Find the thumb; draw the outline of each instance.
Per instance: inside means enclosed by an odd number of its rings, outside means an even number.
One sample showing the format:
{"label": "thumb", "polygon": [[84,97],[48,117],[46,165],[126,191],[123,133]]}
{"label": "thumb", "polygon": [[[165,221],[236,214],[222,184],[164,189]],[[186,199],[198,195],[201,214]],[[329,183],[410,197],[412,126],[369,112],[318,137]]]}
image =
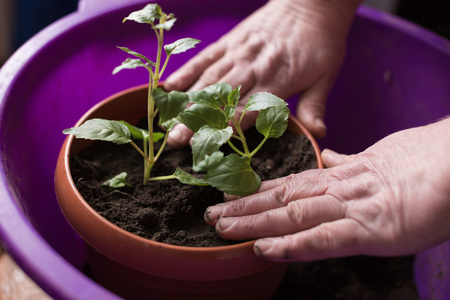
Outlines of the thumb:
{"label": "thumb", "polygon": [[350,155],[340,154],[336,152],[329,149],[324,149],[321,154],[324,164],[327,168],[334,167],[343,164],[351,159],[354,155]]}
{"label": "thumb", "polygon": [[322,138],[326,136],[327,130],[326,126],[324,122],[324,118],[326,109],[325,108],[327,97],[330,87],[328,81],[324,80],[304,91],[301,96],[297,105],[297,111],[296,109],[297,116],[302,123],[312,134],[314,136],[318,138]]}
{"label": "thumb", "polygon": [[171,146],[175,148],[181,148],[187,145],[192,137],[193,136],[193,132],[183,124],[177,124],[169,133],[167,143]]}

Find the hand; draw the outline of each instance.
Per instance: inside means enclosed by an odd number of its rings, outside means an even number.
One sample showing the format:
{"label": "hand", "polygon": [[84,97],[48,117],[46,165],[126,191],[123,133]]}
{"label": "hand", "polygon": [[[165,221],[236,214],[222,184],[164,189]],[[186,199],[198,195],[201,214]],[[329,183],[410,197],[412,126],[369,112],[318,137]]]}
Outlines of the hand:
{"label": "hand", "polygon": [[450,158],[448,151],[450,144],[450,118],[437,123],[396,133],[385,138],[360,154],[350,156],[338,154],[329,150],[324,150],[322,156],[329,169],[309,171],[264,183],[257,194],[208,208],[205,214],[205,220],[216,227],[217,234],[226,239],[258,239],[253,249],[257,255],[266,259],[278,261],[302,261],[361,254],[386,256],[411,254],[450,239]]}
{"label": "hand", "polygon": [[[346,44],[346,36],[357,5],[361,0],[331,1],[318,3],[314,0],[272,0],[249,17],[215,43],[211,45],[170,76],[164,83],[164,88],[168,90],[198,90],[215,83],[228,82],[234,87],[242,85],[241,91],[242,99],[237,111],[238,117],[249,97],[256,92],[270,92],[284,99],[302,91],[297,111],[299,119],[317,137],[325,137],[326,129],[323,119],[325,112],[325,104],[327,96],[336,77],[344,56]],[[173,146],[178,147],[186,145],[193,133],[183,125],[179,125],[170,133],[168,143]],[[254,125],[257,113],[248,113],[242,124],[244,130]]]}

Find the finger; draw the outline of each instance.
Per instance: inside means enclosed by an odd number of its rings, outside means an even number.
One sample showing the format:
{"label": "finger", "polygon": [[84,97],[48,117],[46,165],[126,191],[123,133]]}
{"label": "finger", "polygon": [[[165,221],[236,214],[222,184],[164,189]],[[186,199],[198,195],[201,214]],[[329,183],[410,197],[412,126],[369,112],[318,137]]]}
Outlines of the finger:
{"label": "finger", "polygon": [[292,174],[288,176],[275,179],[271,180],[263,181],[260,188],[258,189],[257,193],[261,193],[278,187],[282,185],[291,181],[298,181],[302,180],[303,182],[297,187],[304,187],[304,183],[309,181],[313,181],[313,184],[317,184],[317,180],[326,180],[327,178],[324,173],[327,171],[316,169],[310,169],[296,174]]}
{"label": "finger", "polygon": [[[259,194],[273,189],[282,187],[284,184],[288,184],[292,181],[298,181],[298,183],[295,183],[299,198],[302,191],[309,191],[309,193],[303,195],[303,197],[309,197],[319,194],[314,190],[319,187],[319,181],[328,182],[335,179],[326,177],[324,173],[326,171],[319,169],[310,169],[296,174],[292,174],[288,176],[265,181],[262,182],[260,187],[254,195],[258,195]],[[235,200],[239,198],[238,196],[226,195],[226,200]],[[311,182],[311,185],[308,183]]]}
{"label": "finger", "polygon": [[[323,170],[315,169],[311,169],[298,174],[293,174],[286,177],[283,177],[271,180],[263,181],[259,189],[252,195],[247,197],[252,197],[255,195],[259,195],[264,192],[277,188],[287,183],[292,180],[297,180],[296,177],[300,176],[306,182],[302,182],[299,186],[311,192],[310,196],[314,195],[313,194],[313,188],[318,188],[317,180],[321,179],[322,180],[326,179],[323,173]],[[236,200],[241,198],[240,196],[230,195],[224,195],[224,200],[225,202]],[[307,180],[313,180],[312,186],[307,186],[306,183]],[[328,179],[333,179],[332,177]]]}
{"label": "finger", "polygon": [[164,88],[169,91],[172,90],[181,90],[179,91],[187,90],[200,76],[207,68],[213,64],[223,56],[226,50],[220,43],[214,43],[205,49],[195,56],[167,78],[164,83]]}
{"label": "finger", "polygon": [[325,223],[311,229],[286,236],[261,239],[255,242],[254,249],[255,254],[262,258],[273,261],[306,261],[337,257],[350,256],[350,255],[363,254],[363,246],[369,235],[356,221],[349,219],[342,219],[333,222]]}
{"label": "finger", "polygon": [[334,167],[343,164],[348,161],[354,157],[354,155],[350,155],[340,154],[336,152],[329,149],[324,149],[321,155],[325,166],[328,168]]}
{"label": "finger", "polygon": [[175,148],[181,148],[187,145],[192,137],[193,136],[193,132],[183,124],[177,124],[169,133],[168,140],[167,138],[167,143],[171,146]]}
{"label": "finger", "polygon": [[254,62],[254,57],[250,60],[242,60],[236,61],[233,58],[231,53],[228,57],[223,57],[231,61],[235,61],[234,65],[228,72],[223,74],[219,80],[221,82],[226,82],[230,84],[234,88],[241,86],[240,93],[241,98],[239,104],[243,103],[245,104],[248,100],[251,90],[254,86],[256,82],[256,77],[253,66]]}
{"label": "finger", "polygon": [[[327,180],[320,180],[310,177],[302,180],[299,174],[286,177],[279,181],[274,179],[281,184],[265,191],[261,190],[250,196],[244,197],[236,200],[213,206],[207,208],[205,214],[205,221],[214,226],[221,217],[235,217],[258,214],[270,210],[286,206],[291,202],[299,199],[323,195],[327,190]],[[295,179],[300,177],[300,180]]]}
{"label": "finger", "polygon": [[222,238],[234,240],[240,240],[291,234],[317,226],[325,222],[333,221],[345,217],[345,202],[342,202],[329,195],[305,199],[291,202],[285,207],[269,210],[260,214],[241,217],[223,217],[216,223],[216,231]]}
{"label": "finger", "polygon": [[312,87],[303,92],[299,100],[297,107],[297,116],[304,126],[316,137],[321,138],[325,136],[327,132],[326,126],[324,122],[326,100],[331,87],[333,81],[329,80],[323,80],[316,84]]}
{"label": "finger", "polygon": [[188,89],[194,91],[200,90],[210,85],[221,82],[227,82],[220,79],[233,68],[233,60],[225,57],[207,67],[204,71],[199,77],[197,81]]}

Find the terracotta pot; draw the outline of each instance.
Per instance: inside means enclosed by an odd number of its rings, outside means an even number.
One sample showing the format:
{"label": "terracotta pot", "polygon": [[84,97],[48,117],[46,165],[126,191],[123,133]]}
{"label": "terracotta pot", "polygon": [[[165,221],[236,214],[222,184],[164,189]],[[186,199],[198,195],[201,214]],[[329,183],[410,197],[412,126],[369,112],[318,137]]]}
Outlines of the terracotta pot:
{"label": "terracotta pot", "polygon": [[[268,262],[257,258],[253,251],[253,241],[230,246],[202,248],[175,246],[152,241],[132,234],[114,225],[102,217],[86,203],[77,190],[72,179],[69,164],[71,155],[84,149],[92,142],[68,136],[63,145],[58,160],[55,175],[55,185],[58,201],[63,212],[71,225],[84,240],[88,248],[89,260],[96,281],[116,293],[128,299],[145,297],[151,299],[217,299],[240,299],[248,296],[252,299],[270,299],[280,283],[287,268],[287,264]],[[77,122],[76,127],[89,119],[97,117],[124,120],[134,124],[146,114],[147,86],[139,86],[119,93],[99,103],[90,110]],[[323,166],[317,144],[312,137],[294,117],[290,116],[289,129],[296,133],[307,135],[315,146],[319,168]]]}

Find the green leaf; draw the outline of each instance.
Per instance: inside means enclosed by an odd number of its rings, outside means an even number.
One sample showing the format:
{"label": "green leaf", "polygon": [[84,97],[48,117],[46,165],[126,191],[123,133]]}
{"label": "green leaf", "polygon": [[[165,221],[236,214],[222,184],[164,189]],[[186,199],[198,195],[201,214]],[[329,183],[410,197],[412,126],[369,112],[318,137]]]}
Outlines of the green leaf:
{"label": "green leaf", "polygon": [[[150,60],[145,56],[126,47],[116,47],[118,48],[129,54],[137,57],[145,61],[150,65],[155,66],[155,63]],[[143,64],[144,66],[146,65],[144,64]]]}
{"label": "green leaf", "polygon": [[234,116],[236,112],[236,108],[235,106],[231,106],[227,105],[224,110],[226,117],[227,122],[229,120]]}
{"label": "green leaf", "polygon": [[172,130],[174,126],[180,123],[182,123],[181,118],[180,120],[179,116],[175,118],[173,118],[162,123],[163,128],[165,128],[167,130]]}
{"label": "green leaf", "polygon": [[194,135],[192,148],[193,158],[193,166],[194,170],[197,170],[199,164],[206,159],[206,157],[210,155],[219,150],[219,149],[231,136],[233,132],[232,128],[228,127],[224,129],[220,129],[207,125],[199,129]]}
{"label": "green leaf", "polygon": [[205,105],[218,108],[228,105],[228,97],[232,91],[231,85],[227,83],[221,83],[217,84],[214,84],[204,88],[200,91],[188,92],[187,94],[191,103],[199,104],[201,105]]}
{"label": "green leaf", "polygon": [[125,144],[131,142],[131,134],[129,130],[125,125],[118,121],[113,121],[102,119],[92,119],[87,121],[80,126],[67,129],[62,132],[65,134],[73,134],[75,137],[80,138],[92,140],[96,140],[109,141],[118,144]]}
{"label": "green leaf", "polygon": [[231,92],[232,94],[232,88],[230,84],[228,83],[217,83],[219,84],[214,84],[207,87],[202,90],[205,92],[212,97],[213,97],[216,102],[217,102],[219,106],[225,106],[230,103],[228,103],[228,98],[230,94]]}
{"label": "green leaf", "polygon": [[231,91],[231,92],[228,97],[228,104],[225,106],[224,111],[228,122],[235,114],[236,110],[236,106],[238,105],[240,97],[240,92],[241,86],[239,86],[239,87]]}
{"label": "green leaf", "polygon": [[282,105],[286,106],[287,104],[284,100],[270,93],[265,92],[261,92],[255,94],[250,97],[245,107],[244,111],[258,111],[269,107]]}
{"label": "green leaf", "polygon": [[200,41],[196,39],[190,38],[182,38],[170,44],[164,46],[164,49],[167,55],[177,54],[182,53],[190,49],[195,48],[195,45],[199,43]]}
{"label": "green leaf", "polygon": [[250,159],[246,157],[241,157],[238,155],[233,153],[223,159],[209,170],[203,180],[207,182],[218,189],[230,195],[247,196],[255,192],[261,186],[261,178],[252,170],[250,163]]}
{"label": "green leaf", "polygon": [[272,106],[260,111],[256,120],[256,129],[262,134],[266,137],[273,138],[278,138],[283,134],[287,127],[288,122],[288,118],[290,110],[286,106],[282,105],[280,106]]}
{"label": "green leaf", "polygon": [[187,92],[186,94],[188,95],[190,103],[197,104],[205,106],[209,106],[215,108],[219,108],[220,110],[220,105],[218,105],[214,98],[207,94],[205,91],[201,90],[202,91],[197,91]]}
{"label": "green leaf", "polygon": [[224,129],[228,126],[227,121],[224,115],[220,109],[208,106],[200,105],[194,105],[189,108],[183,111],[180,115],[182,122],[190,129],[194,132],[197,132],[202,126],[209,125],[220,129]]}
{"label": "green leaf", "polygon": [[[130,130],[131,136],[134,139],[142,140],[146,143],[149,139],[149,132],[146,130],[137,127],[130,124],[125,121],[118,121],[120,122],[126,126]],[[157,142],[165,137],[165,134],[161,132],[154,132],[153,135],[153,142]]]}
{"label": "green leaf", "polygon": [[153,135],[153,142],[157,142],[165,137],[165,134],[161,132],[154,132]]}
{"label": "green leaf", "polygon": [[204,159],[194,168],[194,171],[199,172],[205,173],[213,166],[222,160],[224,156],[224,153],[220,151],[216,151],[210,155],[206,155]]}
{"label": "green leaf", "polygon": [[228,105],[231,106],[237,106],[239,102],[240,96],[240,92],[241,86],[238,86],[236,89],[232,90],[228,97]]}
{"label": "green leaf", "polygon": [[118,189],[126,186],[130,186],[131,188],[131,184],[128,183],[126,179],[127,179],[127,174],[126,172],[122,172],[109,180],[103,183],[102,185],[111,189]]}
{"label": "green leaf", "polygon": [[147,65],[139,59],[134,59],[128,58],[119,66],[115,67],[112,73],[114,75],[124,69],[135,69],[138,67],[146,67]]}
{"label": "green leaf", "polygon": [[153,24],[155,19],[159,19],[161,18],[163,14],[162,10],[160,6],[156,4],[148,4],[142,9],[131,13],[128,17],[124,18],[123,23],[127,20],[131,20],[140,23],[146,23],[154,25]]}
{"label": "green leaf", "polygon": [[202,179],[200,178],[198,178],[187,172],[186,172],[179,168],[177,168],[173,175],[176,179],[178,179],[181,183],[185,184],[201,186],[208,186],[209,184]]}
{"label": "green leaf", "polygon": [[147,130],[142,129],[132,125],[125,121],[118,121],[123,124],[127,127],[130,132],[132,138],[135,139],[141,140],[148,139],[149,134]]}
{"label": "green leaf", "polygon": [[189,99],[186,93],[176,91],[172,91],[168,93],[159,88],[152,90],[152,95],[159,110],[159,125],[165,122],[178,116],[186,107],[189,102]]}
{"label": "green leaf", "polygon": [[164,23],[160,23],[154,26],[154,27],[159,29],[160,28],[164,29],[164,30],[168,31],[172,28],[174,24],[177,19],[175,18],[167,20]]}

